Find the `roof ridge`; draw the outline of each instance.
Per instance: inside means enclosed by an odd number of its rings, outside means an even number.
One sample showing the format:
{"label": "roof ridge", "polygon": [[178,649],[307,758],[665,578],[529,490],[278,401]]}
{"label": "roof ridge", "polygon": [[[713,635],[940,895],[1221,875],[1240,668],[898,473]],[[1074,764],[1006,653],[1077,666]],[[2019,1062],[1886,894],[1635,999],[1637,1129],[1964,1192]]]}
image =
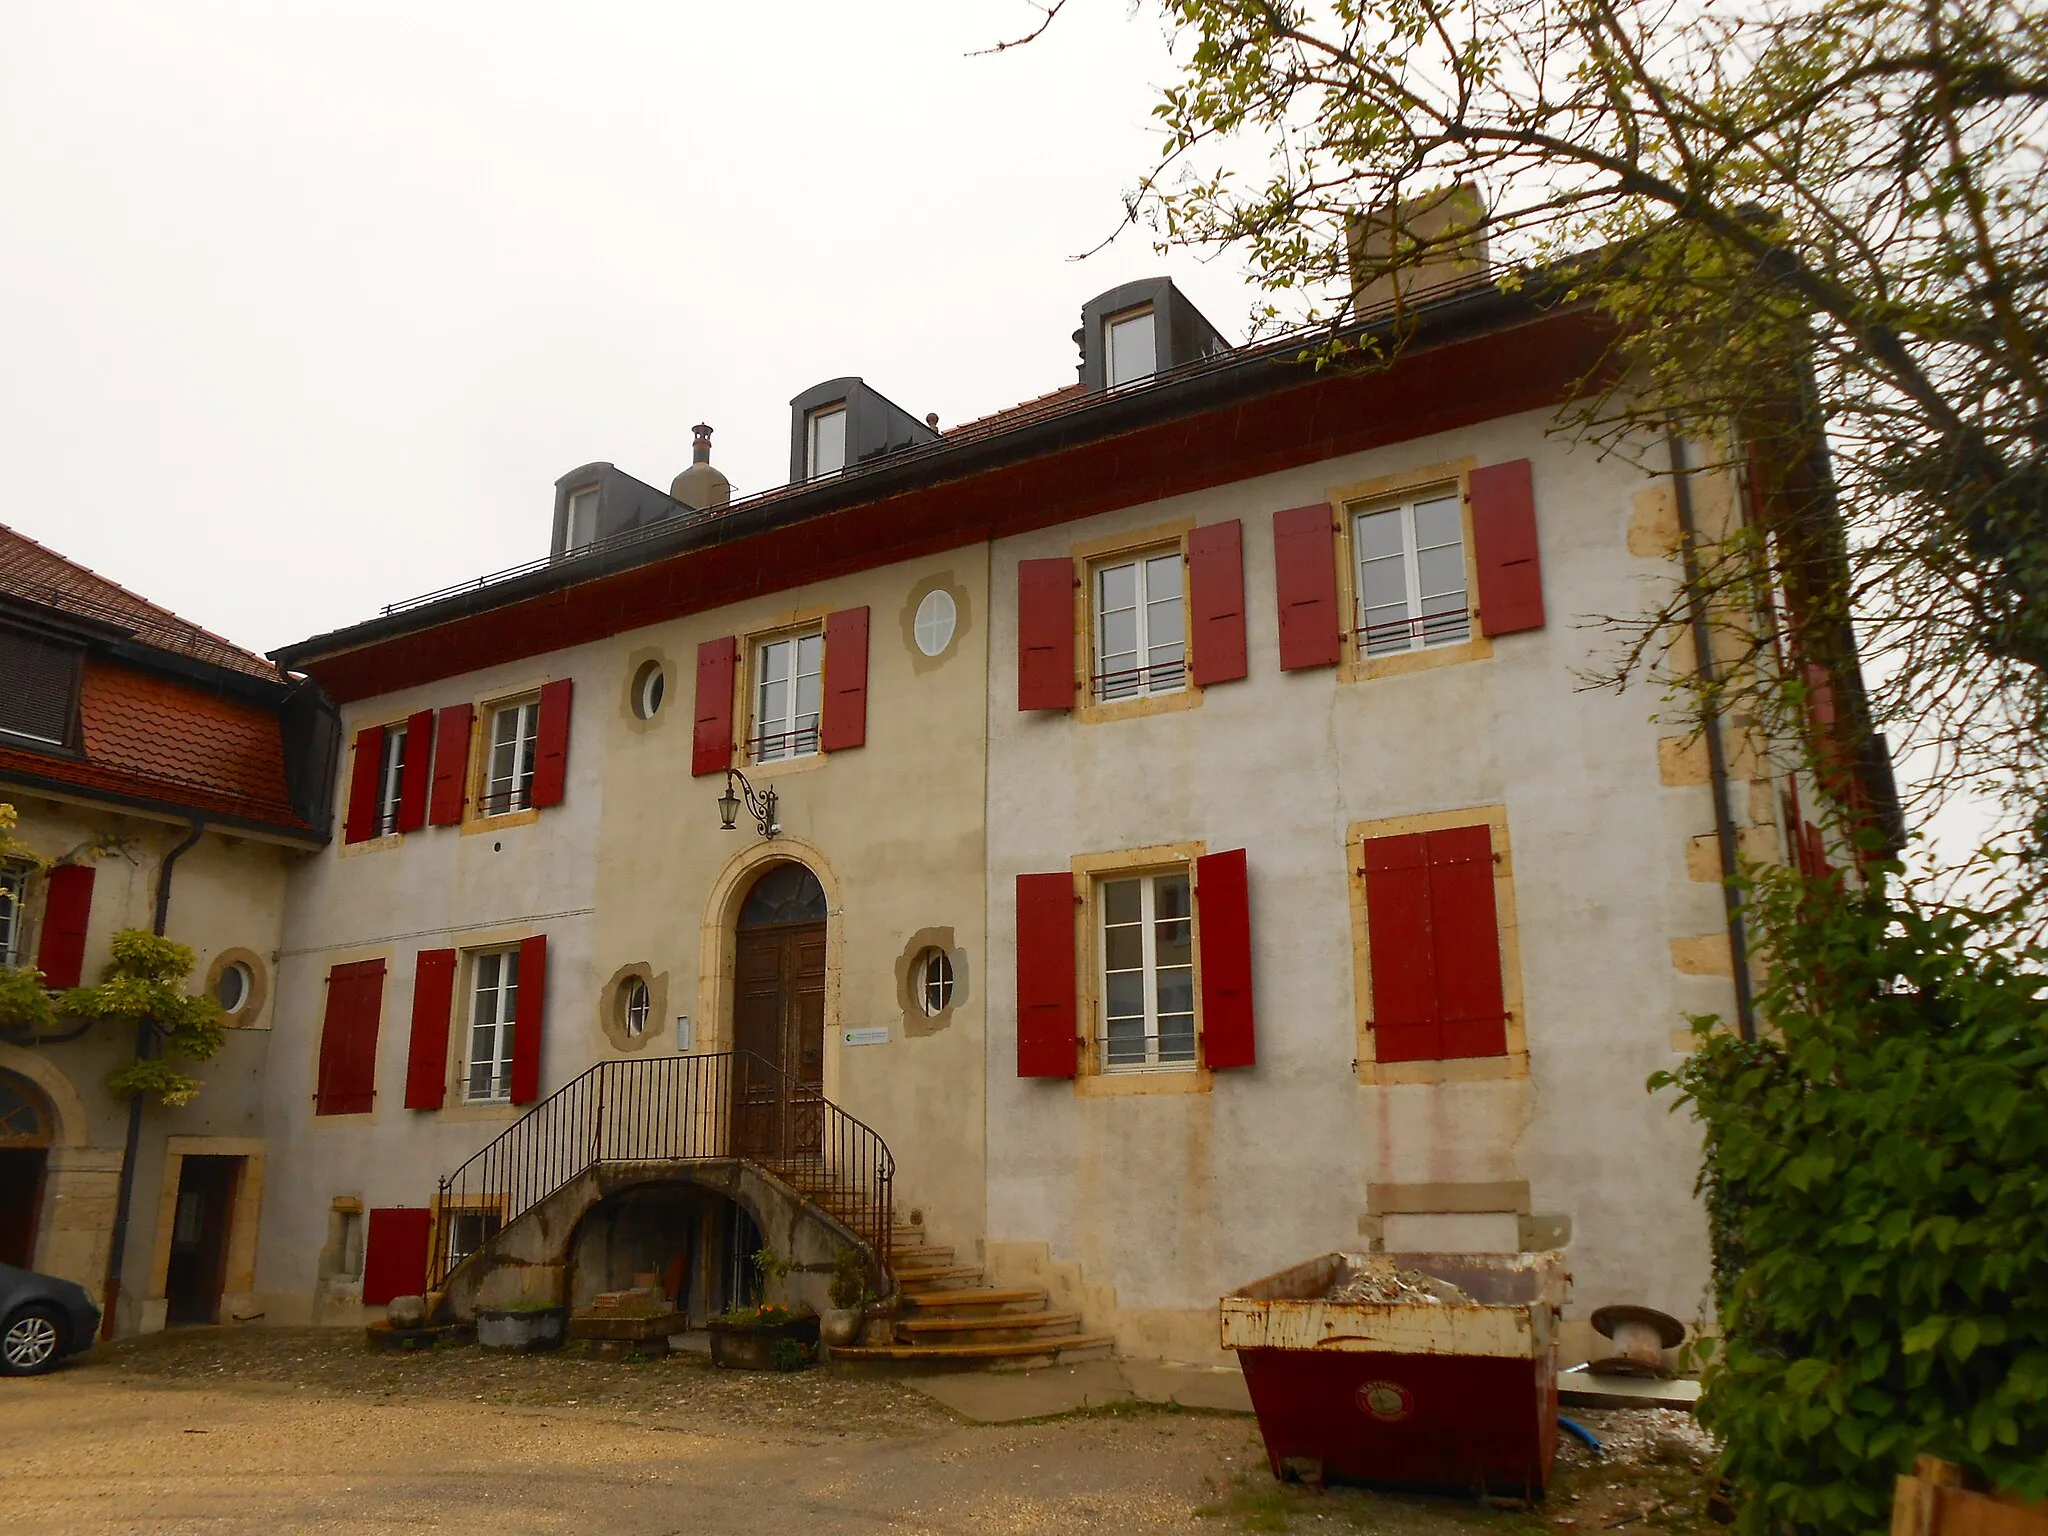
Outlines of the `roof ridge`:
{"label": "roof ridge", "polygon": [[[105,589],[110,589],[157,620],[158,627],[206,642],[228,652],[271,678],[282,675],[280,669],[266,658],[156,602],[5,523],[0,523],[0,533]],[[85,593],[67,593],[53,587],[53,595],[104,608],[128,618],[144,618],[118,604],[107,603]]]}

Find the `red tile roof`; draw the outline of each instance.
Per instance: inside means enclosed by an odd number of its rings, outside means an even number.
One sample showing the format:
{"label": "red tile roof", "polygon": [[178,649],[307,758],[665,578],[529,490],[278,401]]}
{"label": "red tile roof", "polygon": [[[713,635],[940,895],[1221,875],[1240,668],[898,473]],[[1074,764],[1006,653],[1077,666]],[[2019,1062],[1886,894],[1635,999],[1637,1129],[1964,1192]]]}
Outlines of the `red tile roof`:
{"label": "red tile roof", "polygon": [[138,642],[180,656],[267,679],[281,677],[273,664],[186,620],[6,526],[0,524],[0,590],[39,605],[128,630]]}
{"label": "red tile roof", "polygon": [[286,785],[281,724],[277,712],[111,661],[87,657],[80,691],[83,759],[0,746],[0,780],[19,774],[113,794],[142,798],[299,831],[311,830],[292,810]]}

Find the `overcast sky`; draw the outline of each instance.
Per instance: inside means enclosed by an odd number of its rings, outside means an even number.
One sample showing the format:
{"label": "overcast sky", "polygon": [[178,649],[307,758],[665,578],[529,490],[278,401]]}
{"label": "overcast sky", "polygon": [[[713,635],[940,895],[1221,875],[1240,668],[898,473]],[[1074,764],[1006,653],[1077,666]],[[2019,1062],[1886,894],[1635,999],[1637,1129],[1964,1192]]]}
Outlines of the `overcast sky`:
{"label": "overcast sky", "polygon": [[1134,237],[1089,260],[1159,138],[1148,113],[1169,66],[1157,17],[1118,0],[1082,0],[1037,44],[990,58],[966,55],[1033,24],[1024,0],[555,3],[0,2],[0,453],[10,491],[1,521],[259,651],[374,614],[382,604],[545,554],[556,477],[599,459],[664,488],[688,459],[692,422],[714,424],[714,459],[744,495],[787,478],[788,399],[817,381],[854,373],[914,413],[955,423],[1073,381],[1080,305],[1120,281],[1167,270],[1231,340],[1243,339],[1252,296],[1234,264],[1161,257]]}

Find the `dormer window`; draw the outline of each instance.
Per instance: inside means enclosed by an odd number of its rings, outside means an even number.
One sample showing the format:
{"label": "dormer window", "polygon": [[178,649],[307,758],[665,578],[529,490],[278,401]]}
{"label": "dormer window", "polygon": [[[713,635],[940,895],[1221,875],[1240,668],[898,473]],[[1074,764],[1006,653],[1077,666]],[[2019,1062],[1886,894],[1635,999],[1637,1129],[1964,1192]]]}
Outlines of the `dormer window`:
{"label": "dormer window", "polygon": [[572,491],[568,498],[564,548],[571,549],[584,547],[596,539],[600,488],[594,484]]}
{"label": "dormer window", "polygon": [[83,652],[79,646],[0,626],[0,744],[63,748],[71,744],[77,707]]}
{"label": "dormer window", "polygon": [[1150,377],[1158,371],[1158,355],[1155,331],[1155,312],[1151,305],[1147,305],[1108,318],[1104,323],[1107,339],[1108,387],[1113,389],[1129,385]]}
{"label": "dormer window", "polygon": [[847,414],[845,402],[841,401],[811,411],[807,419],[806,478],[813,479],[839,472],[845,468],[847,453]]}

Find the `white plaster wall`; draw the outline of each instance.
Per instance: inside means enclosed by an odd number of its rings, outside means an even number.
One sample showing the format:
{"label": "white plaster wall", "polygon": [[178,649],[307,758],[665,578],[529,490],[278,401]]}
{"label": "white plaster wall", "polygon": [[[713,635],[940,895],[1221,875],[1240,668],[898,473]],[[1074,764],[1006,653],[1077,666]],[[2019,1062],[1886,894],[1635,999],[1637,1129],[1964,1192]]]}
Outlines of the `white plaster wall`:
{"label": "white plaster wall", "polygon": [[[1570,1216],[1578,1315],[1609,1300],[1640,1300],[1690,1318],[1707,1280],[1703,1222],[1690,1194],[1697,1156],[1693,1129],[1643,1090],[1646,1076],[1674,1062],[1669,1036],[1686,1008],[1729,1008],[1729,985],[1673,973],[1668,939],[1717,929],[1719,891],[1687,879],[1684,838],[1713,828],[1708,791],[1660,785],[1653,692],[1585,692],[1578,676],[1616,643],[1582,616],[1636,611],[1668,567],[1627,553],[1626,531],[1640,475],[1547,436],[1541,412],[1372,451],[1000,541],[993,550],[989,777],[991,1006],[989,1056],[990,1243],[1041,1243],[1116,1293],[1117,1308],[1210,1310],[1220,1292],[1327,1249],[1359,1247],[1368,1183],[1529,1181],[1535,1212]],[[1079,1097],[1071,1084],[1015,1076],[1015,875],[1067,870],[1072,855],[1196,839],[1249,853],[1259,1065],[1217,1075],[1210,1094]],[[1499,638],[1490,659],[1345,684],[1333,669],[1283,674],[1278,667],[1271,516],[1350,484],[1470,455],[1479,463],[1532,458],[1548,620],[1544,630]],[[1525,1080],[1375,1086],[1357,1083],[1346,829],[1359,820],[1504,803],[1515,871],[1531,1072]],[[1021,559],[1067,555],[1074,544],[1180,517],[1244,520],[1249,679],[1210,688],[1198,708],[1106,723],[1015,711],[1016,565]]]}

